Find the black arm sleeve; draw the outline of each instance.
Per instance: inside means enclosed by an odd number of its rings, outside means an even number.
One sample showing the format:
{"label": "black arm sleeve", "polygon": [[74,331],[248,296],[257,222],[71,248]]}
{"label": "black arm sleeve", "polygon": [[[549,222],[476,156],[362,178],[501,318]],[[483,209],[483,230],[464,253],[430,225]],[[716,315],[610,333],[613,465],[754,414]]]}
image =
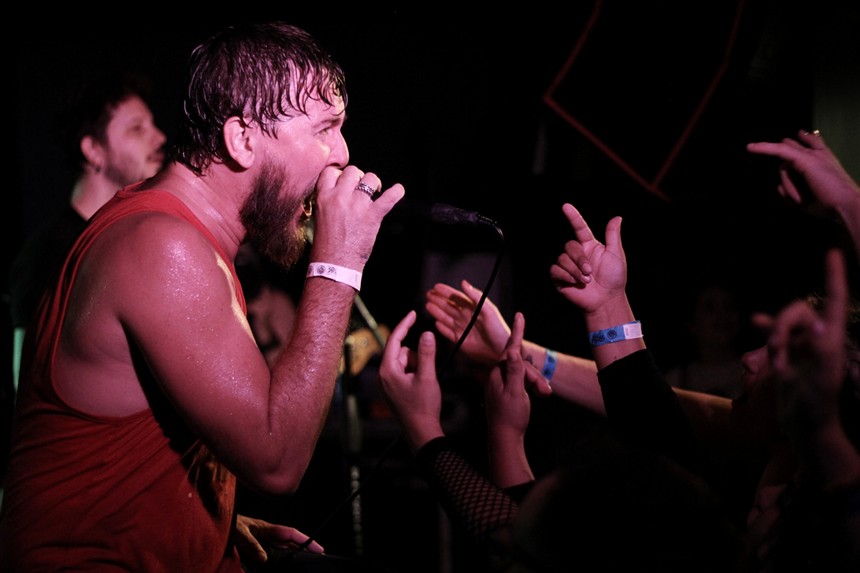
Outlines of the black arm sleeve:
{"label": "black arm sleeve", "polygon": [[683,411],[677,397],[653,359],[649,350],[643,349],[613,363],[598,372],[598,377],[601,388],[609,426],[618,438],[628,444],[646,448],[658,454],[664,455],[696,474],[702,475],[706,468],[703,452],[695,436],[693,428]]}

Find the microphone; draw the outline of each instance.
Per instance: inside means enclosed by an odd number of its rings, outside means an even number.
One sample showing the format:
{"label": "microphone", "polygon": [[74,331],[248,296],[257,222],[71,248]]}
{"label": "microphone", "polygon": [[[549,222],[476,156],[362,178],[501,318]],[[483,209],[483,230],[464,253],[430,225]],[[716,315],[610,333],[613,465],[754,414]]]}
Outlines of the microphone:
{"label": "microphone", "polygon": [[401,200],[394,206],[386,217],[396,218],[400,217],[420,220],[433,223],[447,225],[466,225],[473,226],[486,225],[494,227],[498,226],[495,221],[476,212],[467,210],[441,203],[427,203]]}

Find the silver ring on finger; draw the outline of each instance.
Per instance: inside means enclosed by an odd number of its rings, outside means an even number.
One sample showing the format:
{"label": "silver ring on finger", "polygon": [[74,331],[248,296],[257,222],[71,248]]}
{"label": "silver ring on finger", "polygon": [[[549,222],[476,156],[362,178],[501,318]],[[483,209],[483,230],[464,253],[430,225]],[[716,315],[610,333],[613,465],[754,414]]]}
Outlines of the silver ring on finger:
{"label": "silver ring on finger", "polygon": [[372,199],[374,199],[377,192],[374,188],[360,180],[355,189],[364,193],[368,195]]}

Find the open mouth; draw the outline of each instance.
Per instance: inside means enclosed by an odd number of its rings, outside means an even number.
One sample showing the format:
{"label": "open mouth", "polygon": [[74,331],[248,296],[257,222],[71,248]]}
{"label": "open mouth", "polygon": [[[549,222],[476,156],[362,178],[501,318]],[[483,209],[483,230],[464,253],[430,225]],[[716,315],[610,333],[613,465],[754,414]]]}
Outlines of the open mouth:
{"label": "open mouth", "polygon": [[302,204],[303,212],[303,216],[305,220],[310,219],[313,214],[313,207],[315,202],[315,198],[313,194],[308,196],[304,199]]}

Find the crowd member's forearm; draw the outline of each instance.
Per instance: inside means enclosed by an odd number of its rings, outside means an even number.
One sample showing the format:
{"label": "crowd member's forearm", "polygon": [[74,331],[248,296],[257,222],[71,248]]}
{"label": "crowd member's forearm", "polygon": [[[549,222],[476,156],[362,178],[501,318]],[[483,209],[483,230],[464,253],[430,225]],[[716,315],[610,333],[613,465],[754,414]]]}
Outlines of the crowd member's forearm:
{"label": "crowd member's forearm", "polygon": [[444,431],[438,420],[428,419],[424,420],[400,420],[401,427],[403,431],[404,438],[412,453],[415,454],[430,441],[445,436]]}
{"label": "crowd member's forearm", "polygon": [[[556,369],[551,381],[552,392],[562,398],[587,409],[601,416],[605,416],[605,408],[597,374],[597,366],[594,360],[557,352],[557,360]],[[712,435],[723,440],[729,435],[736,434],[730,415],[731,411],[731,400],[723,397],[681,389],[673,388],[688,417],[703,437]],[[546,356],[546,348],[533,342],[523,342],[529,360],[539,368]]]}
{"label": "crowd member's forearm", "polygon": [[[556,350],[556,358],[555,369],[550,380],[550,385],[554,394],[600,415],[605,415],[602,396],[597,377],[597,367],[594,360],[571,355]],[[541,370],[547,359],[547,348],[534,342],[524,341],[523,346],[526,360]]]}
{"label": "crowd member's forearm", "polygon": [[490,475],[492,480],[499,488],[504,489],[534,481],[534,475],[530,467],[525,451],[524,434],[518,432],[499,430],[495,430],[491,428],[488,433],[488,455]]}
{"label": "crowd member's forearm", "polygon": [[796,448],[801,457],[801,463],[820,489],[825,492],[832,491],[850,485],[860,485],[860,455],[845,433],[839,421],[834,422],[803,435]]}

